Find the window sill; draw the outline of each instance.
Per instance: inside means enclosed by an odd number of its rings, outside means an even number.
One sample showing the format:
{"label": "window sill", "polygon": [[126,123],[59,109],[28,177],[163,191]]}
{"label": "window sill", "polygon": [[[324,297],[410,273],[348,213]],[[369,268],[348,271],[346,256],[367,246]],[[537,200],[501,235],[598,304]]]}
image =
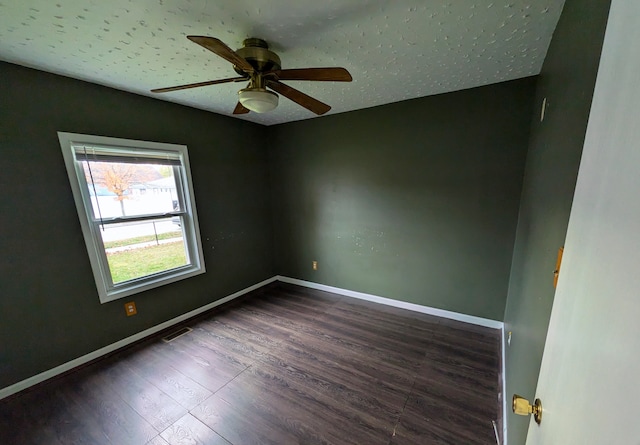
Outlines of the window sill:
{"label": "window sill", "polygon": [[165,272],[154,276],[148,276],[138,280],[132,280],[116,285],[110,289],[102,289],[99,293],[100,303],[102,304],[110,302],[139,293],[175,282],[205,273],[207,269],[203,266],[198,267],[194,266],[186,266],[177,270]]}

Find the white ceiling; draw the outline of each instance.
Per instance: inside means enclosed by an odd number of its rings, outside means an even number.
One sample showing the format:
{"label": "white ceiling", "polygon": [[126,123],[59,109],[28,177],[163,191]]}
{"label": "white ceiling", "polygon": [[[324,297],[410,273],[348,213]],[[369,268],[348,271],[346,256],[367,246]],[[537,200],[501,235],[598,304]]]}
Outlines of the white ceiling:
{"label": "white ceiling", "polygon": [[[0,0],[0,59],[10,62],[231,116],[237,101],[237,91],[245,84],[234,83],[210,86],[158,95],[150,93],[149,89],[236,76],[231,64],[186,39],[186,35],[204,35],[217,37],[236,50],[248,36],[265,39],[282,60],[282,68],[342,66],[348,69],[354,78],[353,83],[289,81],[290,85],[332,106],[331,114],[494,83],[538,74],[565,0],[149,0]],[[316,117],[312,113],[285,98],[281,98],[279,107],[270,113],[241,115],[237,118],[268,125]]]}

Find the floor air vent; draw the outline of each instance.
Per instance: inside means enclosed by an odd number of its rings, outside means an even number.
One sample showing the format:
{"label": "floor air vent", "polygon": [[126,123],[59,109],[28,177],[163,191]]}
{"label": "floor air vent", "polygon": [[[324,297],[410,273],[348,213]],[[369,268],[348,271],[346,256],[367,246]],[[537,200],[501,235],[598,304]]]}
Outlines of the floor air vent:
{"label": "floor air vent", "polygon": [[163,342],[170,342],[179,337],[192,331],[192,329],[188,327],[184,327],[162,338]]}

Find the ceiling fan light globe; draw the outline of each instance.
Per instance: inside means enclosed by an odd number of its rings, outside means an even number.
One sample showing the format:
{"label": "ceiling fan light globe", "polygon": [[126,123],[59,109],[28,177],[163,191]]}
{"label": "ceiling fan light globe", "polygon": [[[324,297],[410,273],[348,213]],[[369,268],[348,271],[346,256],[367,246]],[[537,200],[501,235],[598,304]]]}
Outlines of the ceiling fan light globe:
{"label": "ceiling fan light globe", "polygon": [[270,91],[262,89],[243,89],[238,92],[239,101],[243,106],[251,111],[258,113],[263,113],[268,112],[276,108],[278,104],[278,95]]}

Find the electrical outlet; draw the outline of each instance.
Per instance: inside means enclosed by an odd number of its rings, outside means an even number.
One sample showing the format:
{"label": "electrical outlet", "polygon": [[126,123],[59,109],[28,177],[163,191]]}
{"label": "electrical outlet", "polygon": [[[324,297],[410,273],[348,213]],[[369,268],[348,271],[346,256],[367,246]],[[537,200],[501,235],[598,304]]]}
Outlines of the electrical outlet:
{"label": "electrical outlet", "polygon": [[128,302],[130,303],[125,303],[125,309],[127,316],[130,316],[138,314],[137,313],[135,302]]}
{"label": "electrical outlet", "polygon": [[317,261],[313,261],[312,264],[312,269],[314,270],[318,270],[318,263]]}

